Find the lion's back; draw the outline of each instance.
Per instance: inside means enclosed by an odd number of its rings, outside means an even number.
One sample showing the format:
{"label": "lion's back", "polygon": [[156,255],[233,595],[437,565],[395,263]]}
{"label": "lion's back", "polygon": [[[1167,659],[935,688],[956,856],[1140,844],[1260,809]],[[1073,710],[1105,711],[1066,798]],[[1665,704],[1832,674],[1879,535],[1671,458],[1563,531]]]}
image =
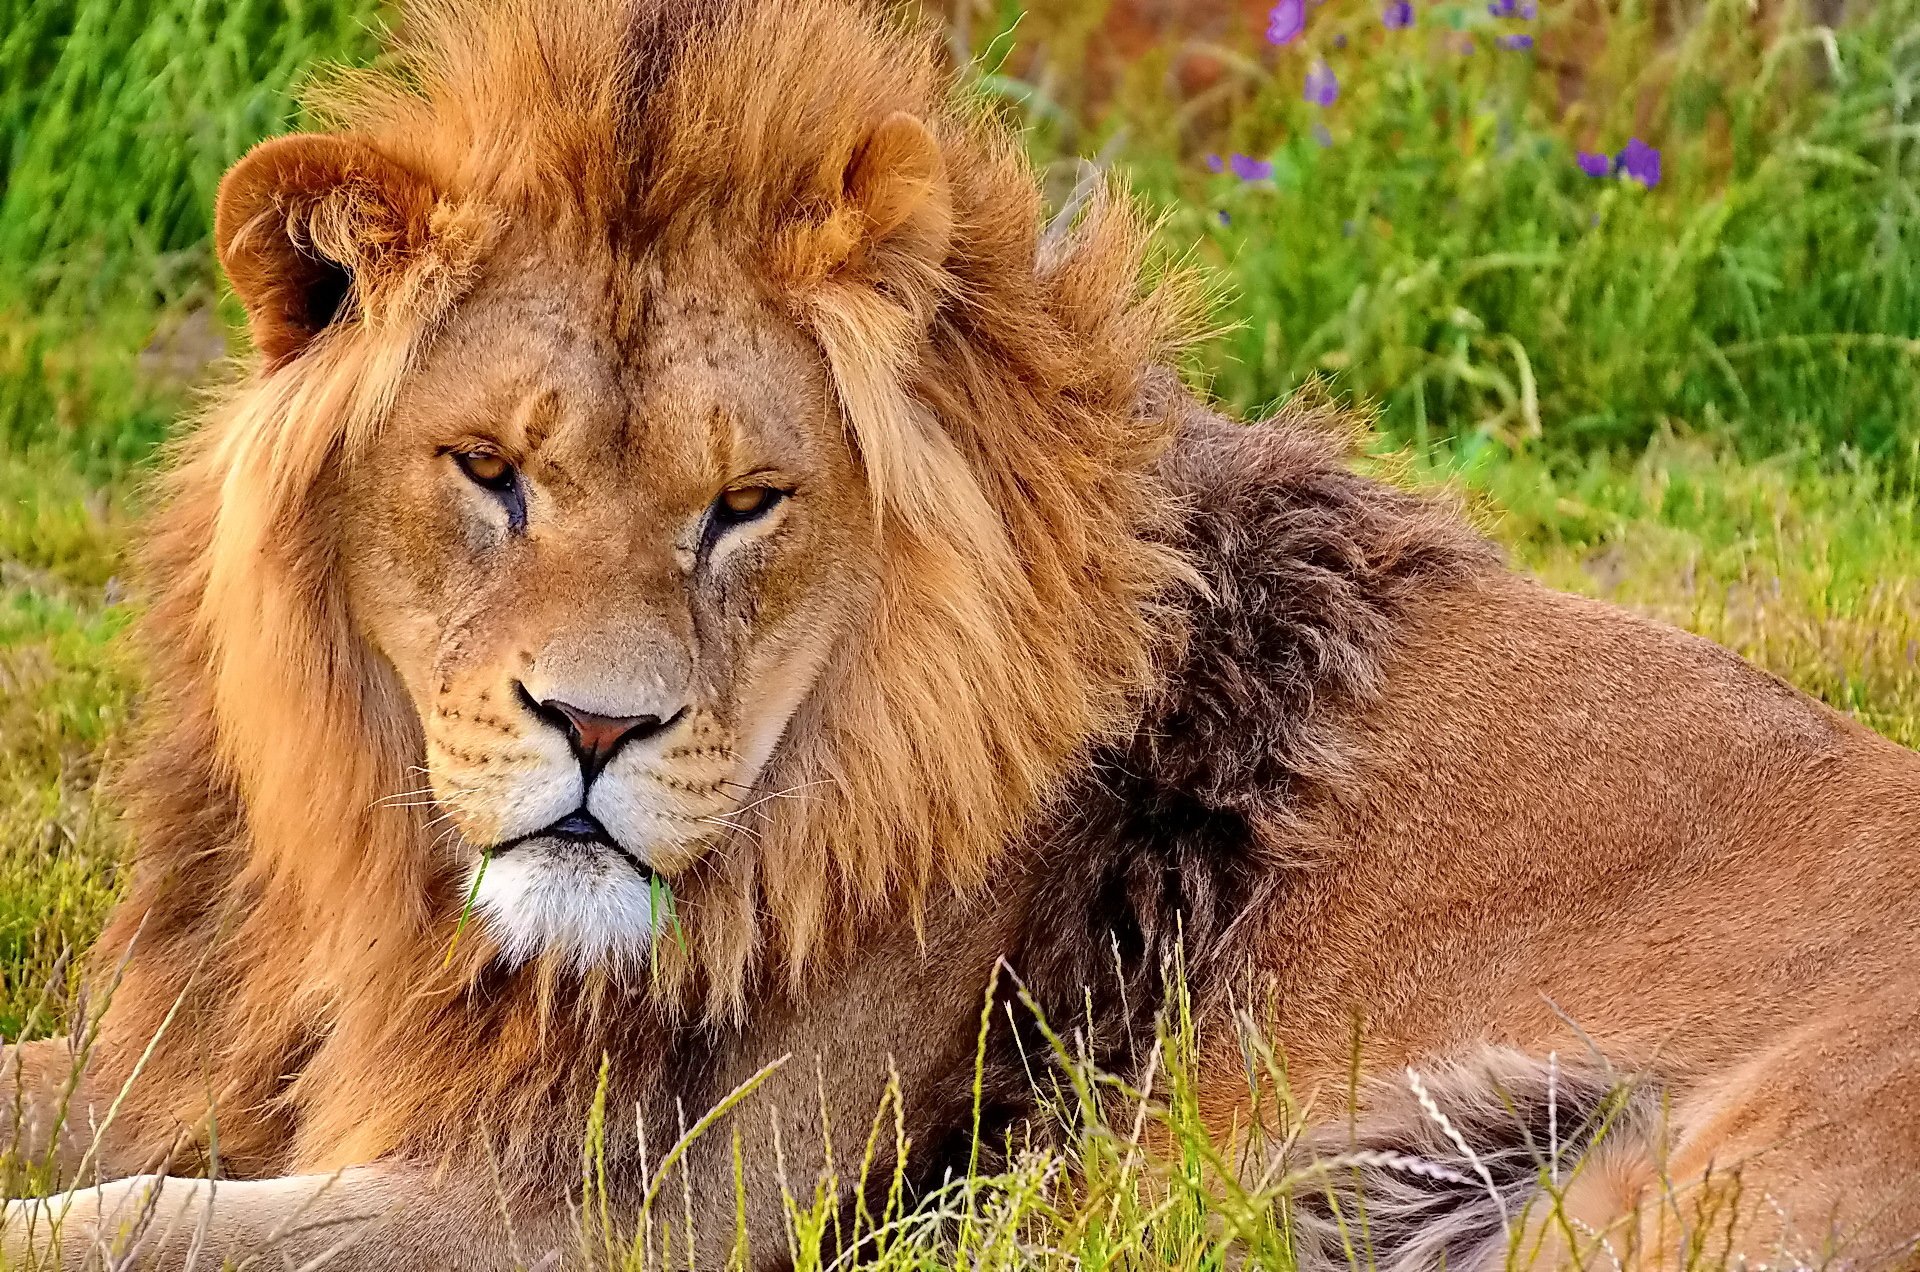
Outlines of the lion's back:
{"label": "lion's back", "polygon": [[1658,1053],[1669,1070],[1713,1067],[1813,1009],[1869,995],[1920,970],[1920,940],[1909,920],[1920,904],[1920,759],[1710,642],[1600,603],[1498,573],[1434,596],[1404,627],[1378,700],[1346,725],[1344,745],[1357,759],[1352,777],[1325,791],[1294,832],[1294,849],[1324,862],[1268,916],[1266,955],[1293,989],[1309,1032],[1330,1029],[1356,1005],[1379,1024],[1381,1046],[1406,1055],[1480,1037],[1576,1046],[1568,1021],[1636,1060]]}

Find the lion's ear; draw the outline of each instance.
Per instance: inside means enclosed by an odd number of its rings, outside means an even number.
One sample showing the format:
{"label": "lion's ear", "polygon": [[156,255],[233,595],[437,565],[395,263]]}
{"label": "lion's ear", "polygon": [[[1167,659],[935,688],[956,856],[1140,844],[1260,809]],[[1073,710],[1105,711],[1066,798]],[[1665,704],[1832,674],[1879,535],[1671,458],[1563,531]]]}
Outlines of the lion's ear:
{"label": "lion's ear", "polygon": [[426,248],[435,200],[433,188],[422,178],[359,139],[329,135],[295,135],[268,140],[255,147],[227,173],[220,186],[215,208],[215,240],[219,258],[248,315],[253,342],[272,366],[296,357],[327,327],[367,310],[384,283],[404,273]]}
{"label": "lion's ear", "polygon": [[854,151],[844,174],[844,189],[848,207],[858,213],[863,225],[862,244],[866,249],[905,253],[928,264],[937,264],[945,254],[952,228],[951,197],[941,150],[925,123],[907,112],[895,112],[880,122]]}

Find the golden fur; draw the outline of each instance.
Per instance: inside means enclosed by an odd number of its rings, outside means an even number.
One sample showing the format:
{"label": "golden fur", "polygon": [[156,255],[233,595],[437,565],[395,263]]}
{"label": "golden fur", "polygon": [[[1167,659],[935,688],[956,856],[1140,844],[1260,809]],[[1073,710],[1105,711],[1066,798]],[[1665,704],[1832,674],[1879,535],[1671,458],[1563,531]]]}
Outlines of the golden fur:
{"label": "golden fur", "polygon": [[[1460,1192],[1405,1187],[1382,1203],[1383,1267],[1490,1265],[1503,1205],[1536,1194],[1535,1161],[1495,1123],[1557,1097],[1543,1057],[1584,1055],[1576,1022],[1681,1108],[1672,1161],[1688,1181],[1777,1132],[1886,1173],[1920,1166],[1920,1077],[1897,1055],[1914,1012],[1895,1000],[1920,961],[1898,907],[1915,897],[1920,762],[1696,641],[1514,581],[1443,511],[1350,474],[1334,431],[1302,409],[1256,431],[1209,417],[1164,368],[1191,315],[1180,280],[1143,285],[1144,228],[1121,199],[1098,194],[1071,228],[1043,233],[1034,179],[1008,136],[957,96],[927,37],[839,0],[437,0],[417,5],[387,67],[339,78],[322,98],[334,132],[265,142],[222,185],[215,236],[261,355],[183,442],[149,539],[153,697],[132,791],[140,843],[127,896],[97,948],[105,1011],[78,1103],[113,1112],[93,1173],[214,1166],[239,1183],[167,1185],[226,1255],[273,1239],[321,1191],[323,1220],[393,1219],[353,1267],[496,1267],[508,1239],[563,1244],[582,1116],[599,1099],[619,1144],[688,1116],[787,1053],[804,1058],[767,1090],[795,1118],[781,1162],[809,1177],[808,1133],[863,1120],[897,1073],[929,1172],[966,1121],[982,986],[1003,957],[1055,1018],[1080,1017],[1090,1055],[1137,1077],[1167,961],[1184,948],[1203,1034],[1202,1106],[1223,1135],[1249,1126],[1233,1004],[1267,1000],[1297,1088],[1342,1090],[1356,1030],[1369,1067],[1437,1064],[1432,1096],[1506,1173]],[[1663,1149],[1648,1095],[1568,1204],[1597,1229],[1631,1220]],[[1873,1177],[1836,1168],[1804,1183],[1789,1159],[1755,1178],[1887,1243],[1920,1216],[1898,1205],[1866,1215]],[[1452,1153],[1404,1096],[1368,1087],[1340,1129],[1387,1160]],[[596,777],[577,770],[555,703],[649,726]],[[1020,1026],[994,1018],[979,1077],[1009,1124],[1031,1109]],[[719,1137],[688,1154],[689,1208],[731,1235],[732,1163]],[[531,852],[574,804],[602,820],[635,867]],[[17,1051],[29,1123],[72,1169],[85,1148],[43,1127],[59,1052]],[[778,1186],[745,1182],[762,1264],[778,1264]],[[764,516],[718,531],[716,496],[775,489]],[[1567,1090],[1590,1115],[1609,1076],[1584,1057]],[[81,1206],[93,1232],[138,1191],[123,1182]],[[646,1181],[620,1156],[609,1186],[630,1205]],[[1847,1057],[1829,1071],[1792,1049],[1797,1036]],[[511,468],[499,489],[466,470],[474,454]],[[1334,1250],[1332,1218],[1303,1213],[1301,1233]],[[1785,895],[1801,908],[1779,926],[1751,917]],[[1774,1006],[1780,968],[1811,986]]]}
{"label": "golden fur", "polygon": [[[395,799],[420,784],[421,720],[353,617],[330,503],[393,443],[391,415],[460,297],[530,260],[585,264],[612,289],[604,320],[637,331],[649,312],[730,305],[743,251],[778,304],[744,321],[804,323],[826,355],[878,517],[870,622],[838,649],[764,782],[747,826],[752,851],[714,851],[672,878],[684,941],[664,941],[646,978],[671,1012],[692,992],[709,1012],[737,1012],[765,946],[797,977],[814,947],[870,910],[912,903],[931,885],[978,885],[1021,819],[1090,742],[1125,727],[1156,656],[1156,598],[1181,569],[1153,532],[1169,512],[1145,480],[1173,426],[1135,413],[1141,379],[1181,327],[1178,292],[1139,292],[1143,228],[1122,205],[1101,199],[1070,238],[1039,244],[1036,196],[1023,161],[998,131],[949,107],[929,43],[835,4],[745,6],[721,39],[701,40],[697,12],[590,5],[418,5],[394,73],[343,78],[325,98],[355,146],[347,157],[269,142],[224,187],[217,236],[238,288],[287,265],[271,254],[281,236],[353,269],[356,322],[285,336],[274,304],[255,305],[255,336],[269,360],[214,408],[183,449],[150,550],[159,591],[149,623],[159,686],[150,756],[133,784],[150,834],[103,951],[143,944],[108,1019],[103,1055],[135,1056],[191,979],[192,1044],[164,1045],[151,1063],[166,1072],[125,1115],[145,1127],[195,1126],[209,1094],[229,1107],[224,1152],[329,1165],[376,1156],[432,1122],[452,1127],[521,1083],[507,1039],[435,1113],[410,1089],[368,1112],[367,1074],[424,1082],[394,1050],[429,1032],[445,998],[483,973],[493,951],[478,924],[442,970],[464,893],[426,799]],[[941,173],[908,172],[916,218],[881,235],[841,178],[876,142],[874,123],[902,110],[938,134]],[[629,118],[616,31],[629,20],[696,24],[676,74]],[[293,1150],[267,1154],[239,1109],[263,1116],[262,1140],[299,1128]],[[605,577],[574,576],[570,605],[598,608]],[[186,876],[205,879],[188,917],[177,898]],[[297,1083],[282,1078],[288,1052],[312,1052]]]}

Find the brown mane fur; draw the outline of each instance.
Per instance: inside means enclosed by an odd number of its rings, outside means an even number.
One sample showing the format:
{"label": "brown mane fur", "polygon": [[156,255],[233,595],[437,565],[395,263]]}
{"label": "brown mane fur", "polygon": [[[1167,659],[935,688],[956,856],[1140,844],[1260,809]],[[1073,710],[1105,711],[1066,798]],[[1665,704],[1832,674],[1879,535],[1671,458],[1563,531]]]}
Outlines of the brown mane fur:
{"label": "brown mane fur", "polygon": [[[1123,733],[1178,629],[1160,603],[1186,572],[1164,541],[1170,501],[1151,473],[1174,428],[1171,410],[1140,413],[1142,377],[1180,333],[1187,307],[1177,286],[1141,294],[1142,226],[1117,204],[1098,199],[1073,234],[1043,245],[1033,182],[1007,138],[955,101],[928,39],[829,1],[718,6],[509,2],[418,6],[393,70],[343,76],[324,97],[334,119],[437,189],[431,248],[400,244],[359,266],[371,276],[357,320],[330,327],[299,360],[258,368],[216,404],[182,450],[150,548],[155,600],[145,626],[157,683],[144,762],[132,780],[141,851],[130,896],[99,947],[107,965],[137,944],[101,1045],[106,1074],[124,1076],[151,1036],[163,1036],[124,1116],[131,1136],[160,1146],[219,1106],[221,1152],[246,1170],[370,1160],[400,1141],[453,1143],[482,1108],[497,1125],[537,1127],[534,1106],[585,1095],[603,1051],[638,1075],[650,1064],[602,1026],[616,1001],[626,1035],[642,1035],[622,986],[563,987],[557,970],[536,967],[483,994],[490,947],[474,933],[444,967],[461,899],[435,855],[428,811],[395,805],[422,747],[409,703],[353,630],[335,579],[328,478],[338,457],[378,452],[384,406],[485,249],[517,225],[635,264],[705,243],[748,247],[827,356],[879,501],[887,590],[871,624],[796,719],[766,783],[815,793],[766,802],[751,851],[727,854],[676,888],[687,941],[665,945],[652,1010],[732,1013],[779,967],[790,984],[859,917],[981,882],[1015,830],[1091,743]],[[877,120],[902,109],[924,119],[940,141],[950,196],[951,239],[937,271],[862,250],[834,201],[849,153]],[[295,225],[328,254],[353,251],[339,227],[357,211],[334,200],[299,210]],[[557,1052],[578,1058],[576,1068],[540,1069]]]}

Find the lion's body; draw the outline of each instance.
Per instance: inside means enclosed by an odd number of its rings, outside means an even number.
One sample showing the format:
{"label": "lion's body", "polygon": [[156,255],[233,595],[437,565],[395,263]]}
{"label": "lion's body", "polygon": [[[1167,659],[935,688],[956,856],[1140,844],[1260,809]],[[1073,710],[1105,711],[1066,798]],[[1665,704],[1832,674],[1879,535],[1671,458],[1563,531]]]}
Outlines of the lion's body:
{"label": "lion's body", "polygon": [[[1911,919],[1920,889],[1920,767],[1914,756],[1710,644],[1596,604],[1502,576],[1418,612],[1415,634],[1395,652],[1380,703],[1352,727],[1360,760],[1350,782],[1303,807],[1279,850],[1313,864],[1263,913],[1258,964],[1272,975],[1273,1043],[1288,1054],[1293,1085],[1344,1091],[1358,1018],[1362,1069],[1384,1074],[1494,1044],[1579,1067],[1600,1051],[1650,1105],[1642,1126],[1615,1138],[1610,1166],[1568,1192],[1566,1206],[1596,1231],[1635,1207],[1665,1213],[1668,1262],[1680,1219],[1712,1231],[1706,1254],[1814,1262],[1838,1254],[1863,1267],[1903,1264],[1920,1232],[1920,1056],[1914,1045],[1920,940]],[[1370,1129],[1376,1146],[1419,1144],[1423,1111],[1407,1108]],[[1240,1063],[1229,1043],[1216,1054],[1217,1072]],[[1653,1200],[1665,1181],[1677,1181],[1678,1204]],[[1718,1174],[1723,1190],[1703,1201],[1701,1180]],[[1534,1153],[1524,1152],[1520,1184],[1533,1184]],[[1478,1235],[1503,1249],[1497,1227]]]}
{"label": "lion's body", "polygon": [[[653,1161],[685,1124],[772,1065],[754,1096],[683,1159],[704,1265],[733,1248],[735,1127],[755,1265],[783,1262],[781,1185],[813,1186],[829,1121],[842,1151],[839,1206],[861,1205],[844,1155],[897,1080],[911,1187],[929,1186],[1036,1112],[1034,1007],[1099,1068],[1145,1082],[1176,965],[1199,1033],[1199,1106],[1222,1141],[1245,1137],[1283,1171],[1318,1144],[1379,1190],[1370,1240],[1379,1267],[1495,1266],[1510,1234],[1554,1259],[1602,1229],[1664,1266],[1688,1248],[1635,1210],[1669,1208],[1761,1255],[1838,1240],[1859,1259],[1893,1258],[1920,1215],[1892,1186],[1920,1169],[1920,1067],[1909,1044],[1920,961],[1920,760],[1700,640],[1517,580],[1450,510],[1350,472],[1339,422],[1300,408],[1248,427],[1208,414],[1163,368],[1182,304],[1140,284],[1141,231],[1112,205],[1043,240],[1031,175],[992,128],[944,106],[924,46],[839,4],[597,2],[434,10],[413,89],[362,81],[343,108],[355,136],[269,142],[223,188],[220,245],[266,358],[188,442],[152,536],[154,701],[132,792],[140,855],[95,961],[114,989],[75,1107],[114,1116],[88,1174],[219,1166],[218,1194],[171,1182],[199,1242],[313,1258],[352,1220],[383,1221],[346,1256],[369,1268],[497,1267],[569,1244],[587,1113],[604,1108],[610,1211],[632,1216]],[[1309,1259],[1344,1259],[1341,1202],[1302,1196],[1295,1230]],[[30,1133],[44,1134],[58,1050],[23,1051]],[[1283,1125],[1247,1022],[1277,1045],[1305,1126]],[[589,748],[575,716],[646,735],[622,752]],[[1540,1220],[1538,1182],[1576,1169],[1557,1228]],[[120,1184],[81,1204],[87,1226],[135,1196]],[[745,491],[740,529],[717,529],[718,501]]]}

